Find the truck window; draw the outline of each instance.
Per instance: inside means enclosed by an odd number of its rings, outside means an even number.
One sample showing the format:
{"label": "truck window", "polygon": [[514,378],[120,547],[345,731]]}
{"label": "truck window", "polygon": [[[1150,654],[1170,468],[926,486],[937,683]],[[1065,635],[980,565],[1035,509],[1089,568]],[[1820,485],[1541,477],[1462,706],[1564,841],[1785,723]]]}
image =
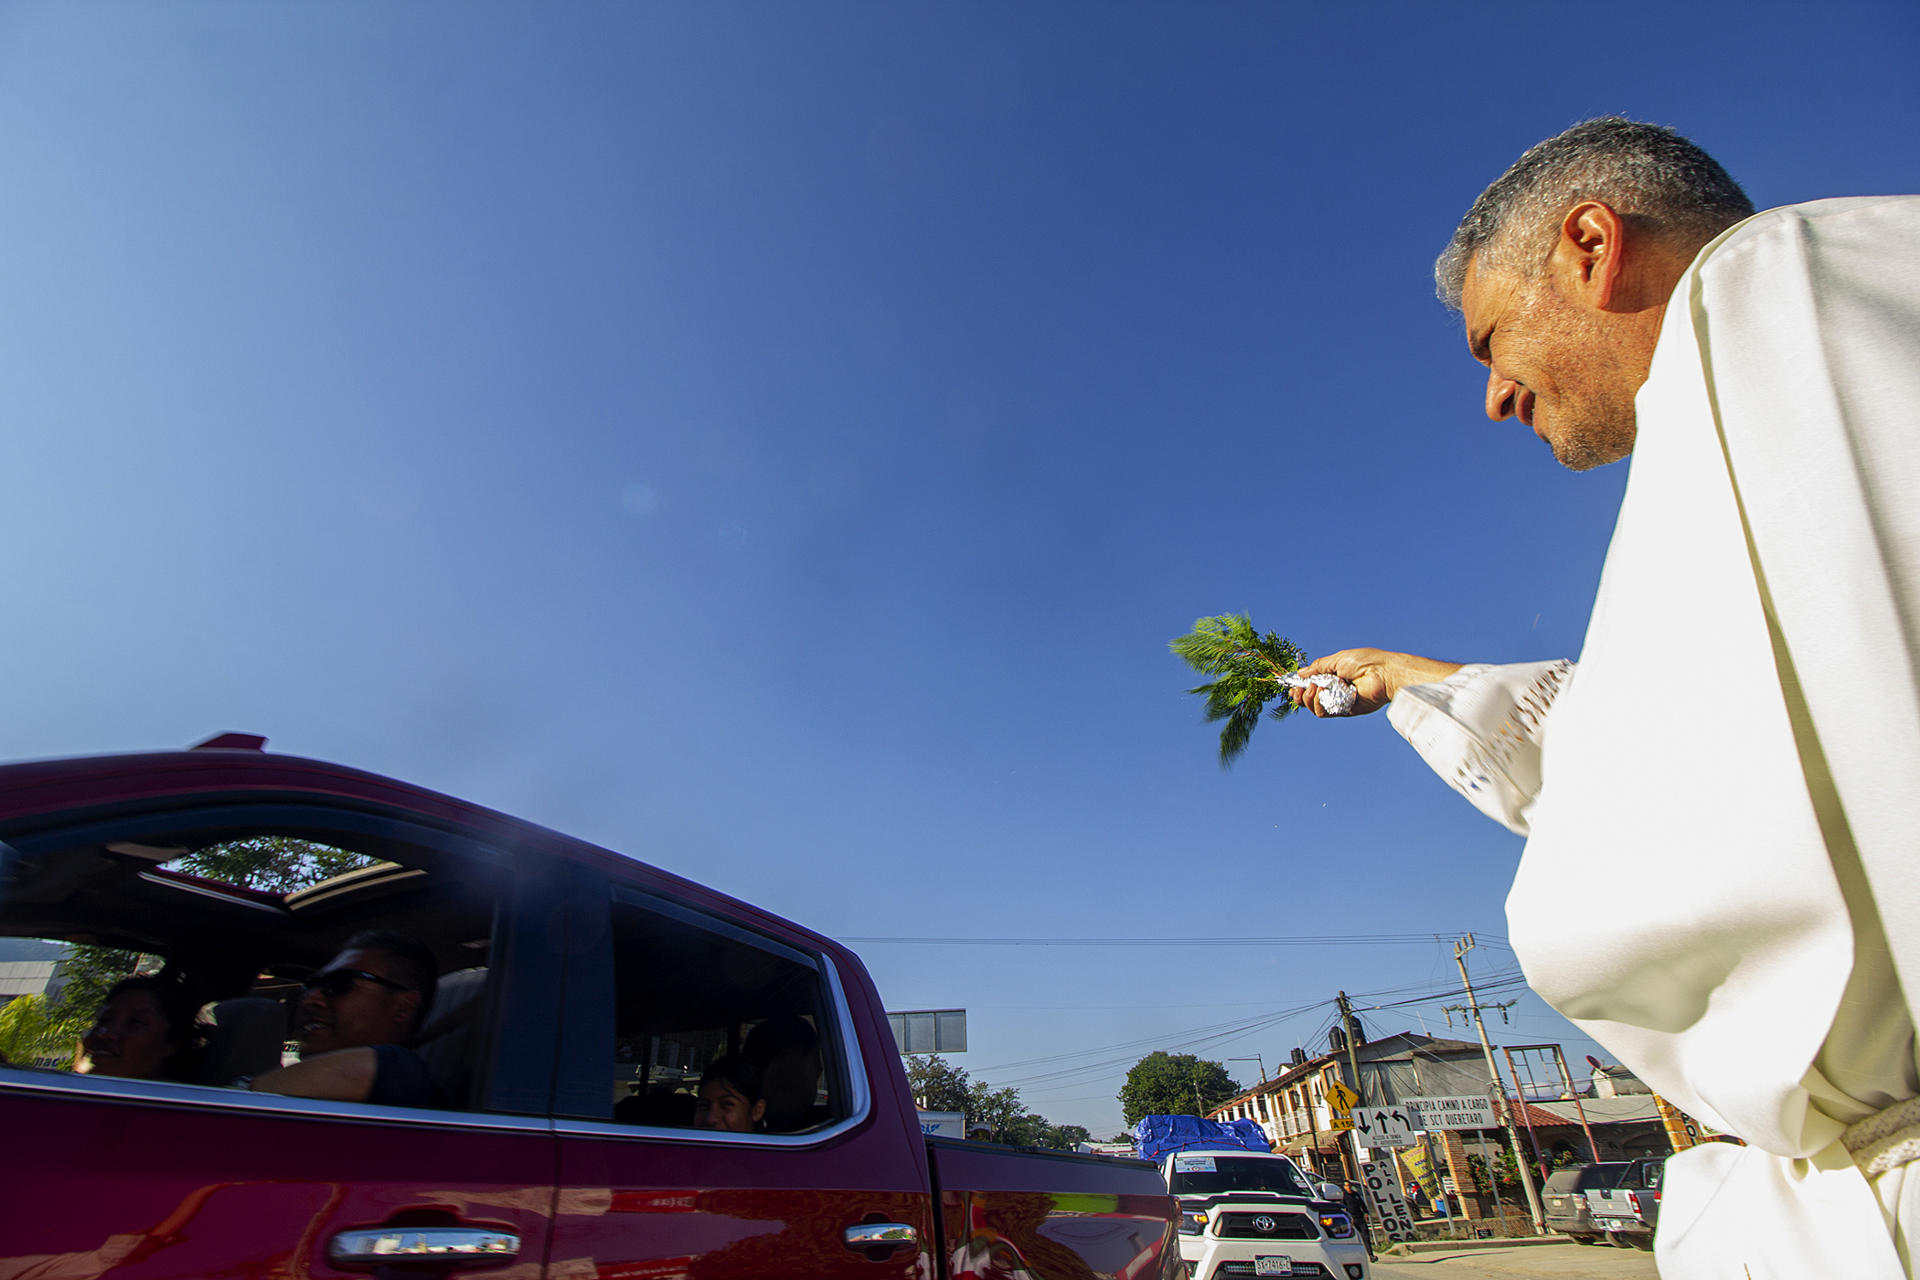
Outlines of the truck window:
{"label": "truck window", "polygon": [[[487,1018],[488,965],[496,907],[493,876],[504,854],[400,820],[298,806],[186,806],[178,810],[16,837],[8,851],[13,890],[0,905],[0,955],[9,959],[8,1059],[13,1066],[90,1075],[89,1092],[116,1091],[138,1096],[154,1085],[205,1087],[192,1097],[207,1104],[284,1105],[271,1095],[235,1092],[231,1085],[299,1060],[306,979],[325,966],[348,937],[375,929],[407,934],[429,952],[439,986],[405,1043],[434,1079],[433,1095],[451,1109],[485,1109],[480,1089],[489,1045]],[[109,1022],[125,1018],[135,1033],[157,1016],[165,1025],[166,1055],[155,1063],[131,1049]],[[96,1022],[95,1053],[81,1044]],[[108,997],[129,982],[138,994]]]}
{"label": "truck window", "polygon": [[1289,1160],[1214,1153],[1184,1153],[1174,1156],[1168,1187],[1174,1196],[1202,1196],[1244,1191],[1273,1193],[1310,1198],[1314,1194]]}
{"label": "truck window", "polygon": [[719,1059],[737,1055],[753,1065],[765,1111],[755,1132],[797,1134],[845,1117],[846,1089],[833,1086],[840,1061],[817,958],[739,927],[631,889],[616,887],[612,915],[615,1008],[614,1059],[609,1068],[608,1106],[614,1122],[685,1129],[694,1125],[702,1074]]}

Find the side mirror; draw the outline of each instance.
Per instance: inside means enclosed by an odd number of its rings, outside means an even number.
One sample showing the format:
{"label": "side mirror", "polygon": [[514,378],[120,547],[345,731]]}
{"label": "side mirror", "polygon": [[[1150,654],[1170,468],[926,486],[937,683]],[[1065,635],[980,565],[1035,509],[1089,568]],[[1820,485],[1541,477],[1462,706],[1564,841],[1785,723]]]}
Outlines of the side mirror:
{"label": "side mirror", "polygon": [[1317,1184],[1317,1192],[1321,1199],[1336,1202],[1343,1202],[1346,1194],[1339,1185],[1324,1181]]}

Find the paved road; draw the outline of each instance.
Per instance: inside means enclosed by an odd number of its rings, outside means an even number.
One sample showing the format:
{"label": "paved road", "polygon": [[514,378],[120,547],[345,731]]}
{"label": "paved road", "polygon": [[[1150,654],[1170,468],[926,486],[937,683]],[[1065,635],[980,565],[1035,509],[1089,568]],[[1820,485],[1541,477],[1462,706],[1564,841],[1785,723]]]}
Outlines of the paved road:
{"label": "paved road", "polygon": [[1581,1246],[1570,1243],[1476,1250],[1383,1259],[1375,1264],[1373,1275],[1380,1280],[1511,1280],[1516,1277],[1550,1277],[1556,1280],[1656,1280],[1657,1273],[1651,1252],[1602,1245]]}

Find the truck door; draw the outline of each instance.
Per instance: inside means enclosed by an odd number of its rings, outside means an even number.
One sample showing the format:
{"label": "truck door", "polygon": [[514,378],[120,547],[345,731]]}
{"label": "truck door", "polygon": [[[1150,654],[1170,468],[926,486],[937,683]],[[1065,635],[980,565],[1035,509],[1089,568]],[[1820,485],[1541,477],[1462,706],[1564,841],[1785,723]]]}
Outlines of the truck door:
{"label": "truck door", "polygon": [[[539,1280],[548,1245],[554,1154],[549,1108],[559,954],[515,942],[542,889],[540,872],[511,852],[392,816],[295,803],[213,805],[184,800],[177,811],[152,806],[138,816],[17,834],[0,851],[0,930],[17,937],[106,942],[105,954],[161,965],[187,990],[217,992],[215,1038],[202,1062],[241,1049],[260,1059],[250,1073],[278,1064],[290,1034],[287,1013],[302,976],[325,962],[344,937],[365,927],[409,928],[446,968],[426,1020],[436,1042],[418,1049],[449,1094],[450,1106],[430,1109],[278,1096],[232,1087],[230,1074],[193,1082],[72,1073],[42,1059],[0,1068],[0,1132],[5,1132],[9,1175],[0,1213],[0,1275],[80,1280],[111,1274],[158,1280],[277,1275],[343,1280],[414,1250],[433,1253],[409,1273],[436,1280],[473,1276]],[[365,869],[288,893],[265,893],[169,871],[163,863],[187,849],[293,839],[369,855]],[[222,1027],[258,1032],[250,1046],[219,1039]]]}
{"label": "truck door", "polygon": [[[586,888],[584,876],[570,962],[558,1103],[559,1179],[551,1268],[554,1277],[696,1280],[841,1277],[922,1280],[932,1273],[933,1222],[923,1140],[899,1090],[870,1088],[871,1054],[886,1029],[857,967],[845,984],[833,961],[796,934],[780,937],[767,919],[742,920],[632,884]],[[695,1127],[703,1079],[716,1070],[761,1108],[744,1133]]]}

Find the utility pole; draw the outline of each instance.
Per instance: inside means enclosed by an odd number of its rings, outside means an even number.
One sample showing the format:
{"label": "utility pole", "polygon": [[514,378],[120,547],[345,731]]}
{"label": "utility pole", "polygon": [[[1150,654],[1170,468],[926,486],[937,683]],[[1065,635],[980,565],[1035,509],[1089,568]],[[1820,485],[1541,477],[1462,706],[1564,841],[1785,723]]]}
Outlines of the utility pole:
{"label": "utility pole", "polygon": [[[1349,1000],[1345,992],[1340,990],[1337,995],[1343,1035],[1353,1090],[1360,1100],[1356,1105],[1364,1107],[1366,1103],[1365,1091],[1362,1087],[1355,1049],[1355,1021]],[[1364,1184],[1359,1135],[1349,1128],[1348,1134],[1353,1181]]]}
{"label": "utility pole", "polygon": [[1336,997],[1341,1015],[1343,1035],[1351,1076],[1351,1083],[1356,1093],[1361,1095],[1361,1104],[1365,1103],[1364,1091],[1362,1087],[1355,1054],[1355,1022],[1349,1000],[1344,991],[1340,991]]}
{"label": "utility pole", "polygon": [[[1467,998],[1466,1009],[1470,1012],[1479,1035],[1489,1072],[1493,1098],[1497,1103],[1505,1100],[1505,1090],[1480,1013],[1481,1006],[1476,1002],[1464,956],[1475,946],[1473,935],[1467,934],[1455,943],[1454,955],[1461,974]],[[1546,1235],[1543,1213],[1528,1163],[1525,1159],[1511,1103],[1504,1107],[1506,1126],[1515,1157],[1516,1171],[1525,1193],[1536,1234]],[[1489,1169],[1489,1181],[1497,1183],[1493,1170]]]}
{"label": "utility pole", "polygon": [[1254,1055],[1229,1058],[1228,1062],[1252,1060],[1256,1062],[1260,1072],[1260,1085],[1248,1091],[1251,1101],[1251,1107],[1256,1123],[1260,1122],[1259,1117],[1266,1112],[1266,1103],[1260,1089],[1266,1082],[1263,1059],[1258,1053]]}

